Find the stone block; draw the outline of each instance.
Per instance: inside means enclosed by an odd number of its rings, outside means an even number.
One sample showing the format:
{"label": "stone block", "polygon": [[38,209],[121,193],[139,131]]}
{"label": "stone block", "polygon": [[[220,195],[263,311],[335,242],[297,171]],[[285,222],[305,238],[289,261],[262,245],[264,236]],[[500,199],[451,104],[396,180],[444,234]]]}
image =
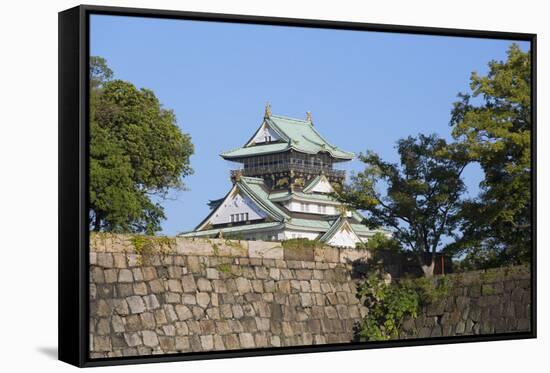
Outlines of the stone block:
{"label": "stone block", "polygon": [[202,271],[202,267],[199,256],[186,256],[187,268],[190,273],[199,273]]}
{"label": "stone block", "polygon": [[105,278],[103,269],[99,267],[95,267],[95,266],[91,268],[91,281],[97,284],[103,283],[105,282]]}
{"label": "stone block", "polygon": [[274,280],[277,281],[280,279],[280,270],[277,268],[270,268],[269,271],[269,278]]}
{"label": "stone block", "polygon": [[219,335],[215,335],[213,336],[214,342],[214,350],[225,350],[225,346],[222,337]]}
{"label": "stone block", "polygon": [[212,286],[210,282],[210,281],[204,278],[198,278],[196,282],[197,288],[202,292],[208,292],[212,291]]}
{"label": "stone block", "polygon": [[301,280],[310,280],[312,277],[313,271],[308,269],[300,269],[296,270],[296,279]]}
{"label": "stone block", "polygon": [[350,317],[350,315],[349,310],[347,305],[337,305],[336,307],[338,315],[340,319],[349,319]]}
{"label": "stone block", "polygon": [[241,277],[237,277],[239,278],[235,279],[236,284],[239,294],[243,295],[243,294],[251,292],[252,290],[250,281],[248,279]]}
{"label": "stone block", "polygon": [[282,246],[277,242],[253,241],[248,241],[248,256],[251,258],[279,259],[283,259],[284,255]]}
{"label": "stone block", "polygon": [[114,283],[118,281],[118,270],[116,269],[106,269],[105,271],[104,269],[104,274],[105,282],[108,283]]}
{"label": "stone block", "polygon": [[119,268],[127,268],[127,262],[126,255],[122,253],[113,253],[112,256],[113,254],[114,267]]}
{"label": "stone block", "polygon": [[130,313],[128,305],[125,299],[114,299],[112,305],[114,309],[115,313],[122,316],[127,315]]}
{"label": "stone block", "polygon": [[155,318],[157,325],[161,325],[169,323],[168,322],[165,311],[164,309],[158,309],[154,311]]}
{"label": "stone block", "polygon": [[140,317],[143,328],[148,329],[155,329],[156,327],[156,322],[153,313],[149,312],[145,312],[145,313],[140,314]]}
{"label": "stone block", "polygon": [[148,330],[145,330],[141,332],[141,333],[143,340],[143,344],[146,346],[151,347],[155,347],[159,345],[159,341],[156,333],[152,331]]}
{"label": "stone block", "polygon": [[[305,261],[314,262],[314,249],[310,247],[298,247],[296,248],[284,248],[283,253],[283,258],[287,261],[287,265],[291,268],[289,261],[299,261],[297,262]],[[300,268],[302,265],[300,262]]]}
{"label": "stone block", "polygon": [[105,317],[109,316],[112,310],[112,307],[110,303],[105,300],[101,299],[97,300],[99,301],[93,302],[91,303],[92,307],[91,308],[92,312],[92,316],[95,312],[95,315]]}
{"label": "stone block", "polygon": [[184,292],[195,292],[197,289],[196,283],[194,278],[193,275],[186,275],[184,276],[183,276],[181,281]]}
{"label": "stone block", "polygon": [[212,350],[214,347],[213,335],[206,335],[204,336],[200,336],[201,346],[204,351]]}
{"label": "stone block", "polygon": [[158,279],[155,279],[148,282],[149,288],[150,288],[152,293],[159,294],[163,293],[165,292],[165,288],[163,282]]}
{"label": "stone block", "polygon": [[267,279],[269,275],[269,269],[263,266],[256,266],[255,268],[254,266],[255,276],[258,279]]}
{"label": "stone block", "polygon": [[326,306],[324,309],[326,316],[330,319],[336,319],[338,316],[336,309],[332,306]]}
{"label": "stone block", "polygon": [[321,288],[320,281],[318,280],[314,279],[310,281],[310,287],[312,292],[319,293],[321,292]]}
{"label": "stone block", "polygon": [[250,304],[243,304],[243,311],[245,316],[250,316],[248,317],[254,316],[256,315],[253,306]]}
{"label": "stone block", "polygon": [[109,321],[109,319],[105,318],[100,318],[98,322],[97,323],[96,330],[96,334],[99,335],[108,335],[111,333],[111,329]]}
{"label": "stone block", "polygon": [[241,347],[244,349],[248,348],[252,348],[256,347],[253,335],[250,333],[240,333],[239,335],[239,339]]}
{"label": "stone block", "polygon": [[180,293],[183,292],[183,289],[181,280],[173,279],[169,279],[167,282],[168,290],[172,292]]}
{"label": "stone block", "polygon": [[177,254],[184,255],[209,256],[215,255],[215,251],[211,241],[210,240],[198,239],[194,240],[178,237],[176,239],[176,250]]}
{"label": "stone block", "polygon": [[300,299],[302,307],[309,307],[313,306],[313,301],[312,297],[310,293],[300,293]]}
{"label": "stone block", "polygon": [[268,342],[266,333],[255,333],[254,336],[255,346],[258,348],[266,347],[268,346]]}
{"label": "stone block", "polygon": [[134,294],[139,295],[146,295],[148,292],[146,284],[144,282],[140,282],[138,283],[134,283],[133,287],[134,293]]}
{"label": "stone block", "polygon": [[125,299],[128,304],[131,312],[133,314],[141,313],[145,311],[145,304],[143,301],[142,297],[138,296],[131,296]]}
{"label": "stone block", "polygon": [[129,282],[133,282],[133,275],[131,270],[127,269],[122,269],[119,271],[118,278],[118,282],[120,283],[124,283],[124,282],[128,283]]}
{"label": "stone block", "polygon": [[114,262],[113,257],[111,253],[97,253],[97,262],[98,266],[105,268],[113,268],[114,264]]}
{"label": "stone block", "polygon": [[166,292],[164,295],[165,303],[178,304],[182,302],[182,296],[178,293]]}
{"label": "stone block", "polygon": [[139,331],[143,329],[143,326],[141,322],[141,318],[137,315],[130,315],[125,318],[125,326],[126,330],[132,332]]}
{"label": "stone block", "polygon": [[190,351],[190,346],[189,337],[183,336],[178,336],[176,337],[175,338],[175,348],[177,351],[186,352]]}
{"label": "stone block", "polygon": [[177,318],[181,321],[184,321],[189,319],[193,317],[193,315],[191,311],[188,307],[184,305],[178,304],[179,305],[175,305],[175,313],[177,314]]}
{"label": "stone block", "polygon": [[160,307],[160,305],[157,298],[154,294],[150,294],[143,297],[146,307],[148,310],[152,310],[156,309]]}
{"label": "stone block", "polygon": [[207,279],[213,280],[217,280],[220,278],[218,270],[214,268],[207,268],[206,271],[206,275]]}
{"label": "stone block", "polygon": [[291,270],[287,269],[280,269],[281,278],[285,280],[289,280],[294,278],[294,276]]}
{"label": "stone block", "polygon": [[270,342],[269,342],[271,346],[276,347],[281,347],[281,341],[280,337],[276,335],[272,335],[270,338]]}
{"label": "stone block", "polygon": [[197,292],[196,295],[197,304],[203,308],[206,308],[210,302],[210,297],[208,293],[204,292]]}
{"label": "stone block", "polygon": [[323,247],[318,247],[314,249],[314,258],[315,262],[329,262],[336,263],[340,262],[340,253],[338,248],[330,247],[331,246],[327,246]]}
{"label": "stone block", "polygon": [[134,333],[124,333],[124,338],[127,345],[131,347],[134,347],[142,344],[142,342],[141,338],[137,332],[132,332]]}
{"label": "stone block", "polygon": [[222,338],[227,349],[229,350],[240,349],[240,344],[238,336],[235,334],[229,334],[231,335],[227,335]]}
{"label": "stone block", "polygon": [[133,295],[134,295],[133,288],[133,284],[131,283],[117,283],[116,287],[117,291],[117,296],[122,297],[127,297]]}
{"label": "stone block", "polygon": [[264,293],[263,281],[261,280],[251,280],[253,291],[260,294]]}
{"label": "stone block", "polygon": [[213,320],[217,320],[220,319],[220,311],[218,307],[207,308],[206,313],[207,317]]}

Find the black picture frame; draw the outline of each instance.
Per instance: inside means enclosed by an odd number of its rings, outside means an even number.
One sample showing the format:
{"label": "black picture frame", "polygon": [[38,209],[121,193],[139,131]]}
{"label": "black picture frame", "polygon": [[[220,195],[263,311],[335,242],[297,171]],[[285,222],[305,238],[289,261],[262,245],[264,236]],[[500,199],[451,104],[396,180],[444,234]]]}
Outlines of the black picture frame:
{"label": "black picture frame", "polygon": [[[380,348],[536,338],[536,226],[536,122],[536,34],[392,25],[335,21],[268,17],[146,9],[81,5],[59,13],[59,228],[58,260],[59,264],[59,334],[59,360],[79,367],[83,367],[241,357]],[[88,215],[88,104],[89,18],[93,14],[172,19],[318,28],[464,37],[520,40],[531,42],[532,78],[532,161],[532,212],[531,313],[531,332],[526,332],[471,336],[399,340],[384,342],[343,344],[239,350],[101,359],[89,359],[88,354],[88,318],[89,314],[88,299],[89,262],[88,253],[89,234]]]}

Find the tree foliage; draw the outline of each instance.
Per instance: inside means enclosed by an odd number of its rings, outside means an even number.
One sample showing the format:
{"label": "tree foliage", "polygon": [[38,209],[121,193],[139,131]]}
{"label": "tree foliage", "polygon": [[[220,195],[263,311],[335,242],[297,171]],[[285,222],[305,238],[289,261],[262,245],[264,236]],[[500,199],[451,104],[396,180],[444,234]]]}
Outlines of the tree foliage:
{"label": "tree foliage", "polygon": [[403,320],[407,317],[416,318],[421,299],[419,293],[411,286],[406,286],[388,283],[375,274],[371,274],[358,288],[358,296],[363,302],[368,309],[368,314],[361,321],[358,326],[358,333],[360,341],[383,341],[398,337],[399,331]]}
{"label": "tree foliage", "polygon": [[489,265],[516,264],[528,261],[530,257],[531,235],[531,210],[532,206],[531,185],[531,64],[529,52],[522,52],[518,46],[514,44],[508,49],[506,61],[490,61],[488,74],[484,77],[473,72],[470,82],[471,93],[459,93],[460,100],[454,104],[451,121],[453,138],[467,150],[470,162],[479,162],[484,172],[484,179],[480,184],[481,192],[478,198],[466,201],[463,205],[461,228],[463,236],[452,248],[455,253],[469,252],[471,265]]}
{"label": "tree foliage", "polygon": [[358,297],[368,309],[368,313],[360,322],[357,329],[360,341],[381,341],[398,338],[401,331],[401,327],[405,319],[410,318],[415,319],[421,307],[440,302],[449,295],[453,285],[445,277],[435,278],[402,279],[394,282],[388,281],[379,273],[372,273],[358,286],[357,293]]}
{"label": "tree foliage", "polygon": [[90,68],[90,216],[91,228],[95,231],[126,232],[145,232],[150,234],[160,229],[160,222],[165,218],[164,211],[158,200],[164,198],[171,189],[180,189],[184,187],[182,178],[193,172],[188,161],[194,149],[188,134],[183,134],[176,124],[176,119],[173,111],[163,108],[152,90],[136,88],[132,83],[119,80],[111,80],[112,72],[108,67],[105,60],[99,57],[92,57]]}
{"label": "tree foliage", "polygon": [[392,237],[389,237],[385,234],[380,232],[376,232],[373,236],[368,239],[366,243],[357,243],[355,248],[366,249],[370,250],[374,252],[378,250],[388,250],[395,253],[398,253],[402,251],[402,247],[399,241]]}
{"label": "tree foliage", "polygon": [[[394,229],[394,237],[406,248],[416,253],[426,275],[432,275],[434,265],[433,254],[442,248],[442,237],[451,236],[457,225],[457,217],[460,207],[461,197],[465,190],[461,176],[467,164],[467,160],[462,147],[448,145],[446,141],[434,135],[420,135],[416,138],[410,137],[398,141],[397,148],[400,158],[400,164],[395,164],[383,161],[379,156],[371,152],[360,156],[360,160],[366,164],[365,170],[352,177],[352,182],[337,193],[340,200],[356,209],[368,212],[364,222],[371,228],[388,227]],[[386,187],[386,193],[379,193],[378,188],[381,184]],[[425,256],[429,259],[426,263]]]}

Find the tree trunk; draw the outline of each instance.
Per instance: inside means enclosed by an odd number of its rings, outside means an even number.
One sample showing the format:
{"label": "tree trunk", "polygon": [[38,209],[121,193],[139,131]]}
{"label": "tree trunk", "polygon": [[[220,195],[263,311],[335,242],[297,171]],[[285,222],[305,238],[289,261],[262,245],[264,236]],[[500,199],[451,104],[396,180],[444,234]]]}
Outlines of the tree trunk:
{"label": "tree trunk", "polygon": [[435,256],[436,255],[432,254],[428,257],[430,258],[425,258],[421,255],[418,256],[421,268],[423,272],[425,277],[433,277],[434,273],[435,265]]}

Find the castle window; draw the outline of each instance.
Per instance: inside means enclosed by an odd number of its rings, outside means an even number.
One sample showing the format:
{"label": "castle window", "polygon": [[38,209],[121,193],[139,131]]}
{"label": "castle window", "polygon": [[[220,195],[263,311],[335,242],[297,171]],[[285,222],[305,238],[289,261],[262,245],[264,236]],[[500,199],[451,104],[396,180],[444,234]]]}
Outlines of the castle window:
{"label": "castle window", "polygon": [[248,221],[249,219],[249,213],[245,213],[245,220]]}
{"label": "castle window", "polygon": [[245,220],[245,215],[246,214],[242,213],[240,215],[240,220],[243,221]]}
{"label": "castle window", "polygon": [[231,222],[232,224],[235,220],[235,218],[234,214],[231,214],[230,216]]}

